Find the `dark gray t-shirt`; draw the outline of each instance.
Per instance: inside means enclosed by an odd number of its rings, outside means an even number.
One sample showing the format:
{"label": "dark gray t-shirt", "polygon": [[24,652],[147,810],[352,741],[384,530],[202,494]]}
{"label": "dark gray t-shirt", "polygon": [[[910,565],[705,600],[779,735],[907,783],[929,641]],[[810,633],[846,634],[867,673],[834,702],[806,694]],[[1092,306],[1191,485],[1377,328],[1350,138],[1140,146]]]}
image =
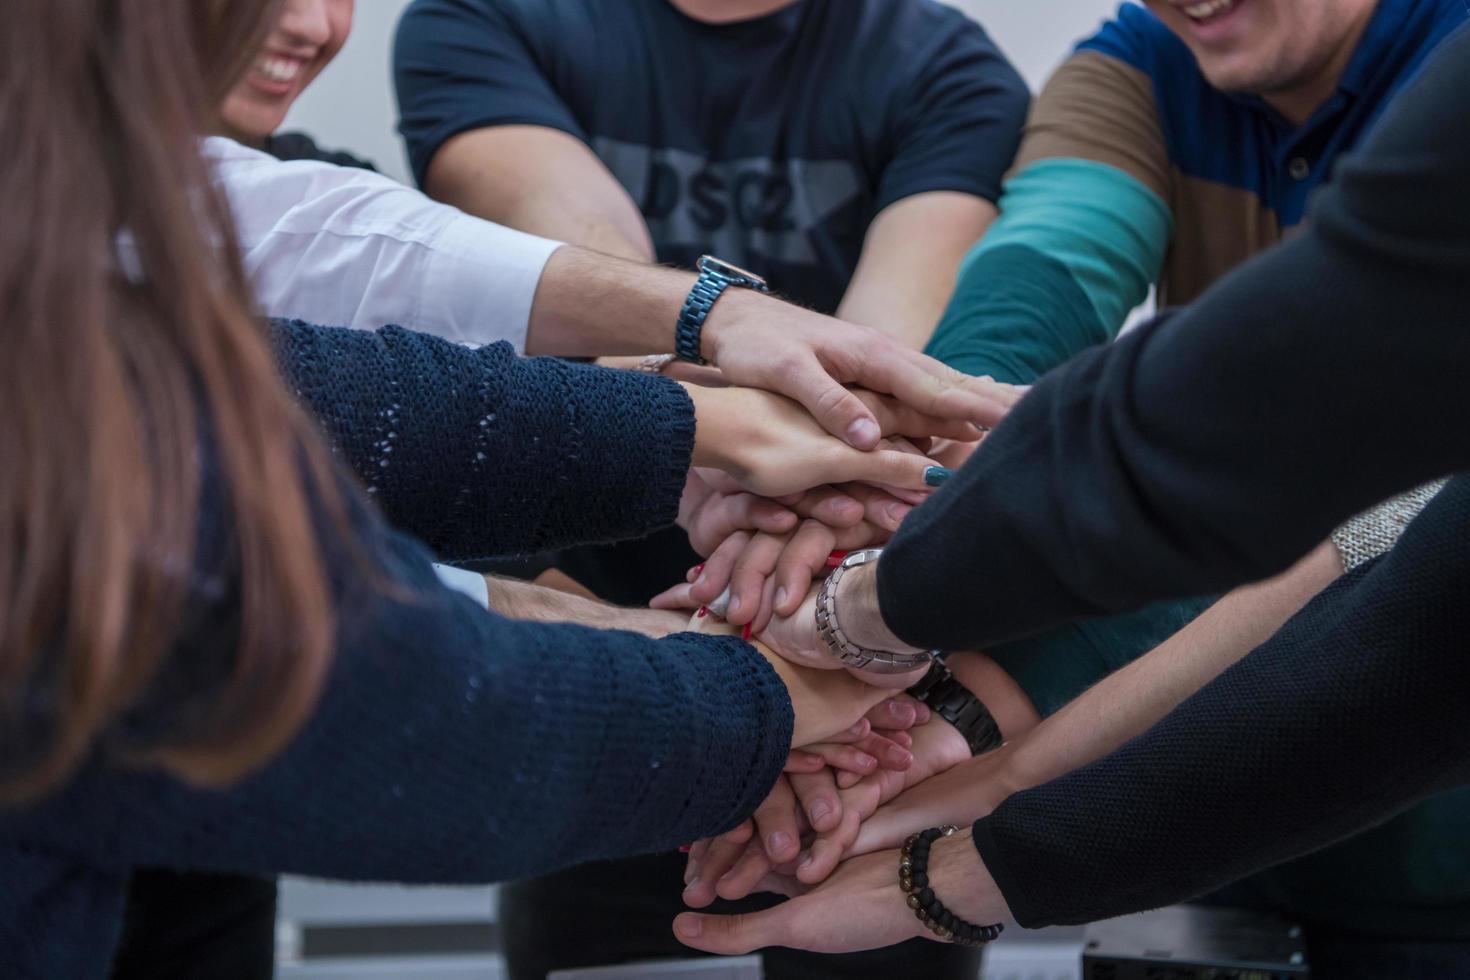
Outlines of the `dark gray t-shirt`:
{"label": "dark gray t-shirt", "polygon": [[527,124],[556,128],[585,141],[624,186],[644,214],[661,261],[687,266],[707,251],[766,276],[778,291],[820,311],[834,311],[855,269],[869,223],[883,208],[907,196],[930,191],[960,191],[995,200],[1018,144],[1029,98],[1025,83],[978,25],[935,0],[805,0],[755,20],[715,26],[688,18],[665,0],[414,0],[399,27],[395,63],[402,129],[420,183],[436,151],[455,134],[492,125]]}

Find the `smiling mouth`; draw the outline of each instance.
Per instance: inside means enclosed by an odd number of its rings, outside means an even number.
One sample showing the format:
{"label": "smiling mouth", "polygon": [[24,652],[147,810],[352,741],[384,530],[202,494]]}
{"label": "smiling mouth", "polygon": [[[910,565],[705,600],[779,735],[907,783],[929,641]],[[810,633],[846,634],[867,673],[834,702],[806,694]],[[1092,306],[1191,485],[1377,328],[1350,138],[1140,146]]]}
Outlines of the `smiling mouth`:
{"label": "smiling mouth", "polygon": [[295,81],[300,74],[303,67],[303,61],[296,59],[270,55],[265,55],[258,59],[254,66],[255,71],[267,81],[278,84],[288,84]]}
{"label": "smiling mouth", "polygon": [[1175,5],[1179,10],[1196,23],[1207,23],[1233,10],[1241,0],[1202,0],[1202,2],[1188,5]]}

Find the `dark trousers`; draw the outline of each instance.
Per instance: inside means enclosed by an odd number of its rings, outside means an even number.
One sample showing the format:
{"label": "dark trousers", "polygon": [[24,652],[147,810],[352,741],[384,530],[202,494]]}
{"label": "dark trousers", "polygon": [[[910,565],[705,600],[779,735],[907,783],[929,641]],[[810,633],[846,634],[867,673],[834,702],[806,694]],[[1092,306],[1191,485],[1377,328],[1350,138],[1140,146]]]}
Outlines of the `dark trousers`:
{"label": "dark trousers", "polygon": [[1391,939],[1377,940],[1325,929],[1308,928],[1305,932],[1312,980],[1453,980],[1470,980],[1470,943],[1451,941],[1441,942]]}
{"label": "dark trousers", "polygon": [[[686,909],[681,900],[684,856],[673,854],[591,864],[537,879],[508,885],[502,890],[499,916],[511,980],[541,980],[551,971],[663,959],[688,959],[703,955],[680,944],[671,933],[674,916]],[[976,980],[982,960],[978,951],[917,939],[892,948],[863,953],[832,955],[781,949],[764,950],[764,976],[772,980]],[[739,902],[718,902],[710,912],[748,912],[770,907],[782,899],[762,894]],[[903,907],[895,907],[895,915],[907,914]]]}
{"label": "dark trousers", "polygon": [[135,874],[130,884],[119,951],[113,967],[113,980],[187,980],[204,976],[216,980],[270,980],[274,972],[274,945],[277,890],[275,880],[229,875],[141,871]]}

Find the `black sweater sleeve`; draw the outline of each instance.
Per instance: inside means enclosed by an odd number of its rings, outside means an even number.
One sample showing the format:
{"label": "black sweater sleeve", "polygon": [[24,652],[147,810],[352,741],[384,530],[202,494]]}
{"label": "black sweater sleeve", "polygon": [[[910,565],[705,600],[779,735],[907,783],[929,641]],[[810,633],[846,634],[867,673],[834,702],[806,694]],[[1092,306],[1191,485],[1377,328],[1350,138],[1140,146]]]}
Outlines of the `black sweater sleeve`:
{"label": "black sweater sleeve", "polygon": [[1406,488],[1470,465],[1470,427],[1464,424],[1470,353],[1464,298],[1470,278],[1470,119],[1463,102],[1470,87],[1470,30],[1461,29],[1403,94],[1360,153],[1342,163],[1335,183],[1319,196],[1304,235],[1236,271],[1187,311],[1079,358],[1046,378],[996,430],[961,473],[907,521],[878,568],[882,614],[898,635],[918,646],[965,650],[1026,634],[1067,619],[1122,610],[1155,598],[1208,594],[1282,570],[1348,517]]}
{"label": "black sweater sleeve", "polygon": [[1165,905],[1207,892],[1254,871],[1319,848],[1388,818],[1437,791],[1470,781],[1470,730],[1464,705],[1470,697],[1470,659],[1463,648],[1470,626],[1470,477],[1453,480],[1386,557],[1345,577],[1263,646],[1192,697],[1151,730],[1117,752],[1054,782],[1014,796],[975,826],[976,845],[1019,922],[1027,927],[1081,923]]}
{"label": "black sweater sleeve", "polygon": [[563,547],[636,538],[673,523],[687,477],[696,432],[693,405],[683,389],[667,379],[544,358],[521,358],[505,343],[475,349],[393,326],[373,332],[278,321],[271,324],[272,338],[284,373],[303,404],[316,416],[336,452],[365,485],[392,525],[426,542],[443,560],[454,561],[537,553]]}

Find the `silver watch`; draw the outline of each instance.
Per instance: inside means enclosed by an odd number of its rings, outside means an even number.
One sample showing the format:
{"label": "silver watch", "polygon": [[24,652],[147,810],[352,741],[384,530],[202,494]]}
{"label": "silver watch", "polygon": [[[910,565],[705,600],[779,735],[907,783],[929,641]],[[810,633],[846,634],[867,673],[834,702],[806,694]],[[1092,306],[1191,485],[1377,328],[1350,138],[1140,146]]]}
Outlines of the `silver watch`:
{"label": "silver watch", "polygon": [[847,570],[875,562],[882,553],[882,549],[870,549],[850,553],[823,583],[816,600],[816,621],[818,634],[833,656],[845,666],[882,674],[906,673],[925,666],[933,660],[932,652],[902,653],[867,649],[851,642],[841,629],[836,602],[837,587]]}

